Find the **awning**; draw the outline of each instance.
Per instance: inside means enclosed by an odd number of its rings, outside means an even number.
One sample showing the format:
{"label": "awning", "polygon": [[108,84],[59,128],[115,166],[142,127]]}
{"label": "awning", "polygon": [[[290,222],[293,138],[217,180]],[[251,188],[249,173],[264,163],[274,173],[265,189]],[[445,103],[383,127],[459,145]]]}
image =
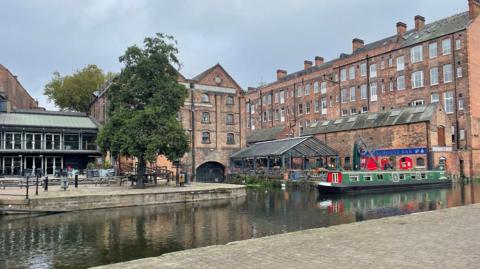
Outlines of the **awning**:
{"label": "awning", "polygon": [[283,139],[256,143],[231,155],[231,159],[241,159],[259,157],[277,157],[286,156],[299,158],[310,157],[317,157],[338,156],[338,152],[331,148],[324,143],[313,137],[309,136],[307,137],[302,137]]}

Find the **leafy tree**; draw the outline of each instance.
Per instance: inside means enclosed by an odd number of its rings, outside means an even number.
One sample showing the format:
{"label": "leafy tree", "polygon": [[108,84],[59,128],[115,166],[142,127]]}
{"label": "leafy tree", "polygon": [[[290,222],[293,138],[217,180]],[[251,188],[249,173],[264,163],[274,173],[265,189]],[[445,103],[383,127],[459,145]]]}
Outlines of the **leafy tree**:
{"label": "leafy tree", "polygon": [[129,47],[119,59],[125,66],[120,73],[113,81],[107,93],[109,100],[109,120],[100,132],[97,141],[103,151],[109,151],[115,156],[121,155],[132,156],[138,158],[137,177],[137,187],[143,187],[143,175],[145,171],[146,161],[154,161],[158,155],[164,155],[170,160],[174,160],[183,156],[188,150],[188,140],[180,122],[177,118],[177,113],[183,105],[188,93],[186,88],[177,82],[178,73],[174,66],[179,66],[177,55],[176,41],[172,37],[157,33],[156,37],[147,37],[144,41],[144,49],[136,46]]}
{"label": "leafy tree", "polygon": [[88,111],[90,103],[92,99],[92,93],[97,90],[109,79],[113,77],[112,73],[105,74],[102,70],[95,65],[89,65],[84,68],[76,71],[72,74],[63,76],[58,72],[53,72],[53,78],[45,86],[44,93],[48,98],[49,100],[54,102],[56,106],[63,110],[77,111],[84,112]]}

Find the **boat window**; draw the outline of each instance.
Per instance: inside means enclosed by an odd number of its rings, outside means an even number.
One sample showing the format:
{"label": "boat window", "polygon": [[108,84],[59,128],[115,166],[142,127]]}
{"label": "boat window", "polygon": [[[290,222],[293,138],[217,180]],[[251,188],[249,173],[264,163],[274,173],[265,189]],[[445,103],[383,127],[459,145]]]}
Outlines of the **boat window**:
{"label": "boat window", "polygon": [[394,173],[393,176],[393,180],[394,182],[398,182],[399,180],[399,175],[396,173]]}
{"label": "boat window", "polygon": [[412,180],[415,180],[416,179],[416,175],[414,174],[412,174],[410,175]]}
{"label": "boat window", "polygon": [[372,181],[372,176],[371,175],[367,175],[364,177],[364,181]]}
{"label": "boat window", "polygon": [[425,173],[421,173],[421,179],[426,179],[426,174]]}
{"label": "boat window", "polygon": [[399,174],[399,179],[401,180],[405,180],[405,174]]}
{"label": "boat window", "polygon": [[359,176],[357,175],[350,175],[350,181],[353,182],[358,182],[359,180]]}
{"label": "boat window", "polygon": [[384,175],[382,174],[377,174],[377,179],[379,180],[383,180],[384,179]]}

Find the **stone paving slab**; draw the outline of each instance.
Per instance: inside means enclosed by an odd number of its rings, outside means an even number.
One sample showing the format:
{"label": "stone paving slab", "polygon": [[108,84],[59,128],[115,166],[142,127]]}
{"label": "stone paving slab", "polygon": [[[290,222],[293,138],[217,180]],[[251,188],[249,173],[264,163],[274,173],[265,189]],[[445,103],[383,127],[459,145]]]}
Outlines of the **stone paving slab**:
{"label": "stone paving slab", "polygon": [[284,234],[235,242],[225,245],[213,246],[170,253],[157,257],[142,259],[99,267],[104,269],[121,268],[131,269],[150,268],[252,268],[429,268],[480,268],[480,204],[366,221]]}

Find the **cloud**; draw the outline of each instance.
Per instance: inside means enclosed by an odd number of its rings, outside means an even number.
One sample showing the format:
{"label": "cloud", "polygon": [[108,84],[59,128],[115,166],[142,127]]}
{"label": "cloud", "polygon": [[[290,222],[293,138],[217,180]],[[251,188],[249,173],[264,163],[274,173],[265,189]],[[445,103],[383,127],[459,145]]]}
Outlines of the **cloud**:
{"label": "cloud", "polygon": [[2,4],[0,55],[0,62],[18,76],[23,85],[46,107],[53,108],[53,104],[48,104],[42,92],[53,71],[59,71],[64,75],[91,63],[96,64],[106,71],[118,72],[121,67],[117,60],[128,46],[142,43],[143,38],[161,32],[174,35],[179,43],[180,59],[183,64],[182,73],[191,78],[219,61],[243,87],[257,86],[260,81],[274,81],[276,68],[282,68],[292,72],[302,69],[304,59],[312,59],[317,55],[330,59],[351,50],[351,38],[358,37],[369,43],[395,33],[396,21],[403,21],[413,27],[413,17],[418,14],[425,16],[428,22],[468,10],[467,1],[431,0],[394,0],[390,1],[378,0],[365,1],[349,0],[338,1],[324,0],[285,0],[269,1],[235,0],[230,1],[208,0],[199,1],[193,0],[165,1],[143,0],[89,0],[85,1],[63,0],[26,1],[4,0]]}

